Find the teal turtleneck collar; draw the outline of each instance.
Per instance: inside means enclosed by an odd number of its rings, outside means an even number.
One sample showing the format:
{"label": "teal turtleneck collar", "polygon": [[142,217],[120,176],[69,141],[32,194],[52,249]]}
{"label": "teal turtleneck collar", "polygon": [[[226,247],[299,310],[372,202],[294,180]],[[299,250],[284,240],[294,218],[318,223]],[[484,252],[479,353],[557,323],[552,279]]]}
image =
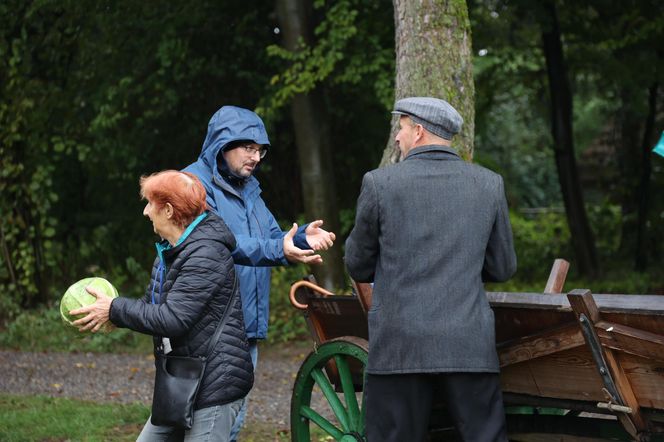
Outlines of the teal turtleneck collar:
{"label": "teal turtleneck collar", "polygon": [[200,215],[187,227],[174,246],[173,246],[166,240],[159,241],[155,244],[158,256],[161,262],[163,262],[163,252],[179,245],[184,242],[198,224],[208,215],[207,210]]}

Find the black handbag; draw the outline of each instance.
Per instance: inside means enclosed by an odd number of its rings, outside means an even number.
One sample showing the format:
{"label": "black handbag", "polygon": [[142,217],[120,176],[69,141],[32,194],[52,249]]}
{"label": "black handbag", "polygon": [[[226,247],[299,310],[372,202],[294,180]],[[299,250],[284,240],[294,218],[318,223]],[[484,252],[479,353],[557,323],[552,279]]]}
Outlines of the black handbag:
{"label": "black handbag", "polygon": [[227,321],[231,307],[236,295],[237,282],[236,278],[230,299],[214,335],[209,342],[206,355],[197,357],[168,355],[163,353],[163,348],[159,349],[156,356],[156,370],[151,419],[152,425],[174,427],[180,429],[191,429],[193,422],[194,405],[206,366],[207,359],[214,348],[221,334],[222,329]]}

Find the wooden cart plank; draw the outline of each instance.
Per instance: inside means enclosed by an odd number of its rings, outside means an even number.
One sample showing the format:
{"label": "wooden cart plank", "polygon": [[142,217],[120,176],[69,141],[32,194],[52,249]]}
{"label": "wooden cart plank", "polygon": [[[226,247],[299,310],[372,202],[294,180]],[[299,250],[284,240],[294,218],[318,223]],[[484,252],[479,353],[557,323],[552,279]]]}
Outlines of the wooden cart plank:
{"label": "wooden cart plank", "polygon": [[504,393],[505,392],[524,394],[535,396],[539,396],[540,392],[538,388],[530,368],[529,364],[526,362],[524,363],[515,364],[500,370],[501,385]]}
{"label": "wooden cart plank", "polygon": [[[590,353],[584,346],[553,354],[549,356],[532,360],[527,362],[536,384],[540,396],[553,398],[570,399],[584,401],[595,400],[600,401],[605,399],[602,390],[603,384]],[[516,393],[535,394],[522,391],[514,391]]]}
{"label": "wooden cart plank", "polygon": [[544,293],[553,294],[558,294],[562,293],[567,274],[570,266],[569,262],[563,259],[556,259],[553,264],[551,272],[544,290]]}
{"label": "wooden cart plank", "polygon": [[620,324],[604,321],[600,321],[595,324],[596,329],[603,346],[616,350],[659,361],[664,361],[664,336]]}
{"label": "wooden cart plank", "polygon": [[498,349],[498,354],[501,367],[510,365],[548,355],[580,346],[585,344],[583,336],[576,321],[512,341],[501,343]]}
{"label": "wooden cart plank", "polygon": [[623,369],[629,380],[635,395],[638,399],[640,406],[655,409],[664,410],[664,365],[660,362],[651,360],[628,354],[623,353],[619,355],[619,362]]}

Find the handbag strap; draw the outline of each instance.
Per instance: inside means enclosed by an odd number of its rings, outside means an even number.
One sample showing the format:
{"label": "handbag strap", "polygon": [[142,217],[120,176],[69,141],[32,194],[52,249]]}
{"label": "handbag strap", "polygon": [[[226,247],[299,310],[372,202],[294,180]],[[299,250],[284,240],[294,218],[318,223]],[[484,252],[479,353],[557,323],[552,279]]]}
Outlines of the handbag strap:
{"label": "handbag strap", "polygon": [[237,283],[238,279],[236,274],[235,276],[234,283],[231,295],[230,295],[228,304],[227,304],[220,322],[216,330],[214,335],[211,339],[208,345],[207,351],[205,357],[207,358],[216,345],[229,316],[229,313],[236,296],[236,293],[240,290],[237,290]]}

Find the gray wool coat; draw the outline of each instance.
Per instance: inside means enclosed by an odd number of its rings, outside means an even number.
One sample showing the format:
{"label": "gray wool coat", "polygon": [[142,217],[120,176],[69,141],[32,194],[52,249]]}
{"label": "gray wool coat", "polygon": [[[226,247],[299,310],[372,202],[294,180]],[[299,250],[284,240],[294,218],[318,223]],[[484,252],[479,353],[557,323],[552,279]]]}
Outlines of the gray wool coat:
{"label": "gray wool coat", "polygon": [[499,368],[495,345],[494,317],[485,294],[483,281],[505,281],[516,271],[516,259],[502,177],[482,167],[465,162],[449,147],[431,145],[412,149],[401,163],[365,173],[358,202],[355,225],[346,242],[345,262],[349,273],[358,282],[374,282],[372,305],[368,313],[369,331],[369,357],[367,371],[373,374],[468,372],[498,372]]}

